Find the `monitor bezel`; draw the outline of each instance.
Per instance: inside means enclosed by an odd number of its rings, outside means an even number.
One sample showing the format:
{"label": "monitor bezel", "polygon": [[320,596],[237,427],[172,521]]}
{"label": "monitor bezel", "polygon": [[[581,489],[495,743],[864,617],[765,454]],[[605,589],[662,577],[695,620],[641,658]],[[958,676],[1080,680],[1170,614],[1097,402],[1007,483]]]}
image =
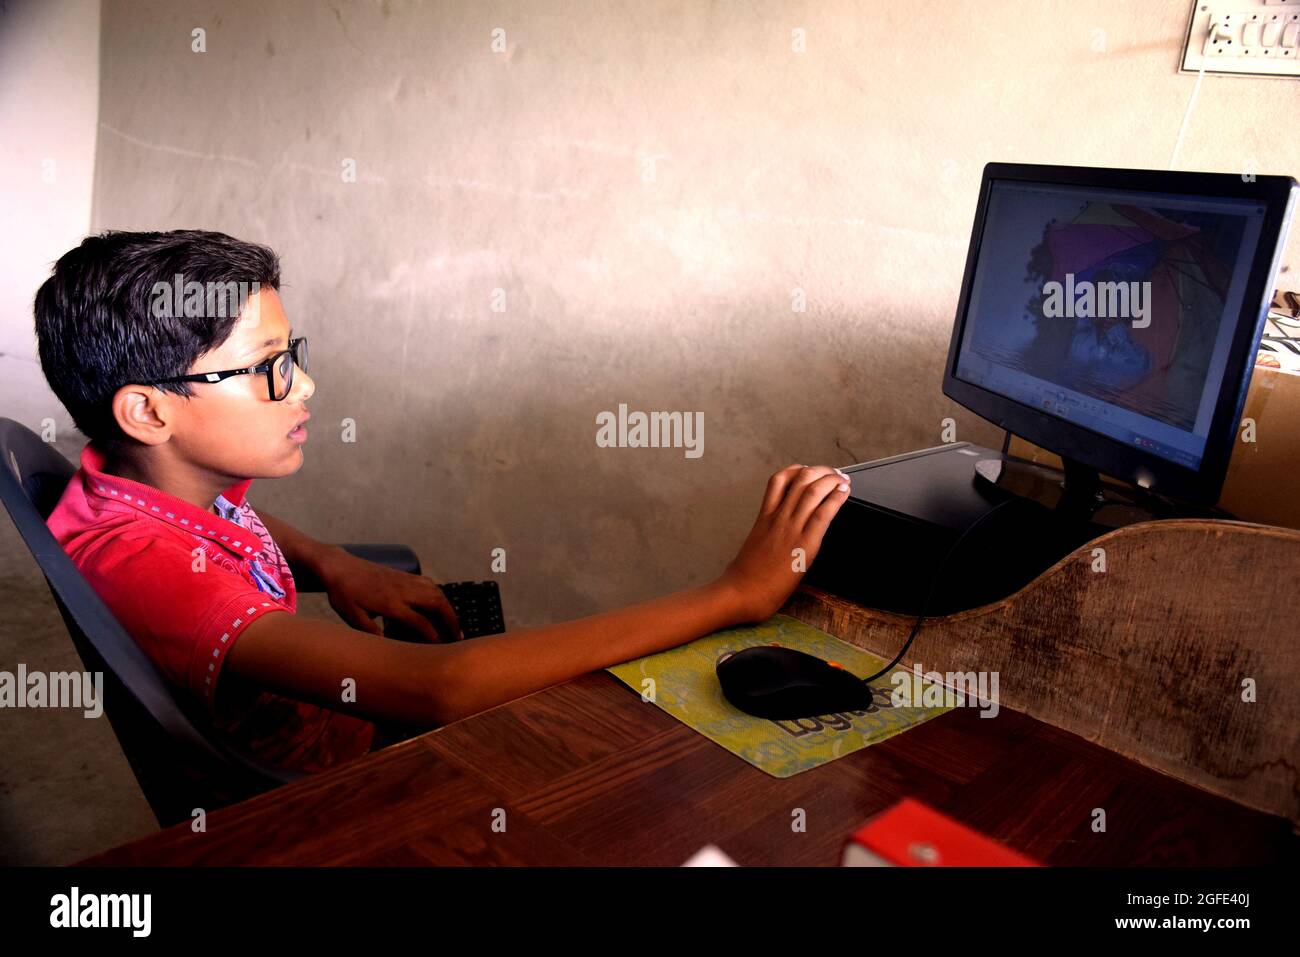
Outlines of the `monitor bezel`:
{"label": "monitor bezel", "polygon": [[[996,163],[990,162],[984,168],[943,383],[943,393],[992,423],[1049,451],[1074,460],[1110,476],[1190,504],[1213,505],[1220,495],[1237,433],[1277,269],[1281,259],[1297,183],[1290,176],[1260,175],[1251,180],[1235,174]],[[1239,385],[1220,390],[1199,469],[1191,469],[958,378],[956,371],[993,182],[1000,180],[1060,186],[1071,186],[1259,201],[1267,208],[1227,359],[1223,383]]]}

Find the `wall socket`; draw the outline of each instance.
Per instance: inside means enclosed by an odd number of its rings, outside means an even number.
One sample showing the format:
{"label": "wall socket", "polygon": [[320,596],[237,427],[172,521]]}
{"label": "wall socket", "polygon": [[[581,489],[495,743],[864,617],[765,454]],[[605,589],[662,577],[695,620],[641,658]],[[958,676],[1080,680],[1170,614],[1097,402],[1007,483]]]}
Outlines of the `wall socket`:
{"label": "wall socket", "polygon": [[1204,63],[1205,73],[1300,78],[1300,0],[1195,0],[1192,6],[1180,73],[1198,73]]}

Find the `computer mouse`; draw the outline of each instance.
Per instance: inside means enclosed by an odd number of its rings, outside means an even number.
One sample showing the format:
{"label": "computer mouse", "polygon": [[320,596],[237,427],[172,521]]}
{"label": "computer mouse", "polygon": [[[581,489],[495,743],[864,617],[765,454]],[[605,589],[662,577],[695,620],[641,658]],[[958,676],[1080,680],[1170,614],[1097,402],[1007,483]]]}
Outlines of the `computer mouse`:
{"label": "computer mouse", "polygon": [[742,711],[760,718],[784,720],[849,711],[865,711],[872,705],[872,691],[866,683],[846,670],[810,654],[777,646],[753,646],[726,656],[717,663],[716,670],[723,694],[729,702]]}

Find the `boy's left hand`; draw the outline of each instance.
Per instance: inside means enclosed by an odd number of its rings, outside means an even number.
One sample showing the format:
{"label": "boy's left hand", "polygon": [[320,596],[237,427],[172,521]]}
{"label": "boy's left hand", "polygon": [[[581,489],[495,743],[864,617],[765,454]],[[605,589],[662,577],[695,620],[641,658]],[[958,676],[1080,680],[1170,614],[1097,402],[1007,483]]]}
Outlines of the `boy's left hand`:
{"label": "boy's left hand", "polygon": [[430,578],[396,570],[358,557],[340,549],[320,562],[317,573],[326,589],[331,607],[350,626],[381,636],[384,629],[372,616],[382,616],[403,622],[432,643],[461,640],[461,630],[456,614],[441,589]]}

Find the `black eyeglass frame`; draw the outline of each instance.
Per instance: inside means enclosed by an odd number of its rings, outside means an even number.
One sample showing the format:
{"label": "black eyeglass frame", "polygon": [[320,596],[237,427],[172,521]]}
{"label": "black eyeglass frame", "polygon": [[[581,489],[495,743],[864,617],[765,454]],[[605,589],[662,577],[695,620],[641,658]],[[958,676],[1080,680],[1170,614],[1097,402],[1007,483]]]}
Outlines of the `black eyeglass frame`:
{"label": "black eyeglass frame", "polygon": [[[297,337],[289,340],[288,348],[275,353],[262,362],[246,368],[200,373],[154,380],[142,384],[153,385],[184,382],[219,382],[231,377],[239,375],[265,373],[270,401],[283,401],[292,392],[294,368],[301,368],[306,371],[305,355],[306,337]],[[277,398],[275,394],[274,366],[287,354],[291,356],[292,364],[286,377],[285,394]],[[300,345],[304,351],[300,352]]]}

